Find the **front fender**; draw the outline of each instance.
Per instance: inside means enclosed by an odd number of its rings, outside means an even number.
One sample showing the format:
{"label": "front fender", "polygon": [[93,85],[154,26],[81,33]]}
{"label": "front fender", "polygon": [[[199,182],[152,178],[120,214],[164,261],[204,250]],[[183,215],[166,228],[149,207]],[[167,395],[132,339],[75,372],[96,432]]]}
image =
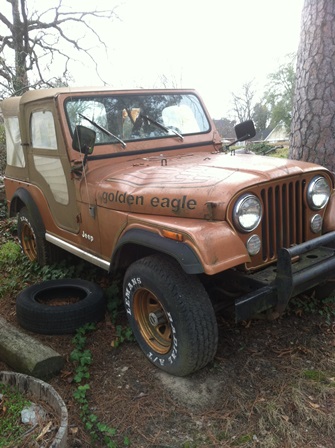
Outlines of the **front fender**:
{"label": "front fender", "polygon": [[116,269],[123,249],[130,246],[140,246],[155,252],[163,253],[170,256],[176,260],[187,274],[199,274],[204,272],[203,267],[197,255],[190,246],[185,243],[162,237],[158,234],[142,229],[130,229],[119,240],[113,252],[111,267],[112,270]]}
{"label": "front fender", "polygon": [[219,273],[246,263],[250,262],[250,257],[243,242],[227,222],[223,221],[209,222],[204,221],[201,225],[194,228],[191,225],[187,230],[189,237],[188,244],[193,246],[203,266],[205,274],[212,275]]}
{"label": "front fender", "polygon": [[[199,274],[204,273],[210,275],[216,274],[244,263],[250,262],[250,258],[242,241],[226,222],[213,222],[183,219],[171,222],[166,221],[164,226],[161,221],[158,227],[168,229],[183,235],[184,241],[180,242],[164,237],[160,234],[158,228],[154,229],[159,222],[151,218],[150,223],[154,226],[152,231],[136,227],[142,222],[132,223],[130,228],[121,236],[114,249],[112,256],[111,268],[116,269],[119,265],[123,255],[127,252],[131,252],[130,262],[154,252],[164,253],[177,260],[187,274]],[[133,253],[140,247],[138,254]]]}

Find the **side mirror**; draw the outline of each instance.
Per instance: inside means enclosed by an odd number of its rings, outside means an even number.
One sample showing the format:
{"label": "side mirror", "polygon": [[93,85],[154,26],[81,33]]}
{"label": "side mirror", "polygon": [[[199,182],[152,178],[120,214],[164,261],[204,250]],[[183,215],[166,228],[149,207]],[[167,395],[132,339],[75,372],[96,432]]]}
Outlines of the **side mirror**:
{"label": "side mirror", "polygon": [[[256,132],[253,121],[252,120],[248,120],[238,124],[234,127],[237,139],[229,144],[222,148],[222,151],[226,150],[226,151],[232,146],[239,142],[247,140],[255,136]],[[232,150],[234,151],[230,152],[235,154],[235,150]]]}
{"label": "side mirror", "polygon": [[255,136],[256,132],[253,121],[252,120],[248,120],[238,124],[234,127],[237,139],[237,141],[244,141]]}
{"label": "side mirror", "polygon": [[72,148],[77,151],[85,154],[86,155],[92,154],[93,152],[96,136],[96,132],[91,129],[81,125],[76,125],[73,135],[72,144]]}

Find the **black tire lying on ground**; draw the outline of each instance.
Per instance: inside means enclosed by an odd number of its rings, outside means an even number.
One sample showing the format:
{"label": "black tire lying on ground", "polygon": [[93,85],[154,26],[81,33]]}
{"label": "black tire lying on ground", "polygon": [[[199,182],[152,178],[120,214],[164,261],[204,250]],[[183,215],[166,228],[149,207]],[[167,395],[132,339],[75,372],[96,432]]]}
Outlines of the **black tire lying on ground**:
{"label": "black tire lying on ground", "polygon": [[106,311],[106,301],[103,290],[97,285],[89,281],[78,279],[60,279],[48,281],[33,285],[25,289],[17,296],[16,305],[16,312],[18,321],[21,326],[27,330],[37,333],[44,334],[63,334],[74,333],[78,328],[87,323],[97,322],[103,319]]}

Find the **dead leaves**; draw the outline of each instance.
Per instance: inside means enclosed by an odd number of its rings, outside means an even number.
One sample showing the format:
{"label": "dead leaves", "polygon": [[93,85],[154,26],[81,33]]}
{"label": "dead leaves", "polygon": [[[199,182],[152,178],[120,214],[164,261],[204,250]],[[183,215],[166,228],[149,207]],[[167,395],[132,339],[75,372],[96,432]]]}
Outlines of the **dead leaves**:
{"label": "dead leaves", "polygon": [[297,345],[297,346],[288,347],[277,349],[279,348],[272,348],[272,351],[277,354],[277,357],[280,358],[287,356],[292,356],[300,353],[306,355],[311,354],[312,356],[313,352],[313,351],[301,345]]}

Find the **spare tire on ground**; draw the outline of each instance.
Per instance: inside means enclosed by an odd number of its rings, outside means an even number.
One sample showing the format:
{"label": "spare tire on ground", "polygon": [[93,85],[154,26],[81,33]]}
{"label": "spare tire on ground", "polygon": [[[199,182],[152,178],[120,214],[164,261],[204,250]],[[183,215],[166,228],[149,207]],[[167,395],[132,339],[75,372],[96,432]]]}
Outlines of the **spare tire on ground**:
{"label": "spare tire on ground", "polygon": [[106,299],[103,291],[98,285],[88,281],[79,279],[61,279],[48,281],[33,285],[25,289],[17,296],[16,305],[16,312],[18,321],[21,326],[27,330],[37,333],[44,334],[61,334],[74,333],[78,328],[87,323],[98,322],[104,318],[106,309]]}

